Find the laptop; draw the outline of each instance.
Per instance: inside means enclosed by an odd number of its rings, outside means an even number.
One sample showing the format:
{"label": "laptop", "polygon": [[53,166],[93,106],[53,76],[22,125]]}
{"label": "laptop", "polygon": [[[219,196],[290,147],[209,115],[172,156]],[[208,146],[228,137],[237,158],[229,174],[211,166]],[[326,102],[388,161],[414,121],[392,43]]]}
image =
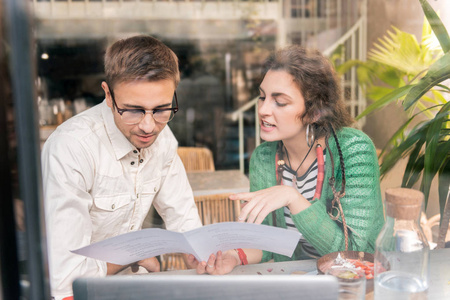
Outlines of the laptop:
{"label": "laptop", "polygon": [[338,300],[338,283],[335,277],[323,275],[272,275],[268,276],[252,275],[229,275],[223,276],[201,275],[159,275],[155,276],[137,275],[124,275],[122,276],[110,276],[102,278],[78,278],[73,283],[74,300],[159,300],[163,299],[172,300],[202,300],[211,299],[226,300],[230,299],[249,300],[274,300],[278,299],[291,300],[307,299]]}

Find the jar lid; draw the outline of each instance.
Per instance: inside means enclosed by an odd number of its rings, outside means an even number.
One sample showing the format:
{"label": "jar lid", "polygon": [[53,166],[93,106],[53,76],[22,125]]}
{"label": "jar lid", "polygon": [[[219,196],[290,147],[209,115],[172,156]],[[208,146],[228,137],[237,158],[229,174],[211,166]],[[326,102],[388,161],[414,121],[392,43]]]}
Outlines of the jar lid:
{"label": "jar lid", "polygon": [[424,194],[421,192],[413,189],[405,188],[390,188],[392,189],[387,189],[385,193],[386,197],[385,205],[386,209],[386,215],[397,219],[410,220],[418,219],[420,215],[422,208],[422,204],[424,201]]}

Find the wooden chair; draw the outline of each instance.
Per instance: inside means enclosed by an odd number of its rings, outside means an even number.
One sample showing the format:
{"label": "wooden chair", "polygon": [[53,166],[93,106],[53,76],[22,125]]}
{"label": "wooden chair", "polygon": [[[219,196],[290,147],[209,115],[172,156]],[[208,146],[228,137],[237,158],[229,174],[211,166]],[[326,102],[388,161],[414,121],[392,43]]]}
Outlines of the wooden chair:
{"label": "wooden chair", "polygon": [[[204,225],[212,224],[222,222],[235,221],[240,213],[240,206],[238,202],[229,200],[228,198],[230,194],[226,193],[227,194],[222,194],[198,196],[194,197],[203,226]],[[198,147],[179,147],[178,152],[187,172],[198,171],[214,171],[215,169],[212,153],[209,149]],[[161,270],[165,271],[170,270],[175,270],[186,269],[181,253],[169,253],[161,256]]]}
{"label": "wooden chair", "polygon": [[223,222],[231,222],[236,221],[240,213],[240,205],[238,201],[229,200],[230,192],[225,194],[221,194],[200,196],[196,196],[195,200],[199,213],[201,220],[203,225],[206,225]]}
{"label": "wooden chair", "polygon": [[179,147],[177,152],[181,159],[184,165],[187,172],[196,171],[214,171],[215,169],[213,157],[212,152],[208,148],[202,147]]}

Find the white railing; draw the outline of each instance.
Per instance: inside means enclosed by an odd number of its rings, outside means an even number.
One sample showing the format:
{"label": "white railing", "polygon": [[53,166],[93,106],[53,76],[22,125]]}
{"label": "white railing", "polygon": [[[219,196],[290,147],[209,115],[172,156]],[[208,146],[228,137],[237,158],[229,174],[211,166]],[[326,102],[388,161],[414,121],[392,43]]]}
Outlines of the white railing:
{"label": "white railing", "polygon": [[[343,62],[357,59],[362,61],[366,61],[367,25],[367,20],[366,3],[364,0],[361,10],[361,16],[357,22],[338,40],[322,52],[325,56],[331,56],[342,44],[341,58]],[[362,112],[366,106],[366,98],[358,83],[356,75],[356,68],[354,67],[341,77],[342,83],[342,96],[353,117]],[[245,173],[244,164],[244,113],[251,109],[255,109],[255,144],[256,148],[260,143],[259,122],[257,102],[259,97],[256,97],[229,115],[230,119],[234,121],[238,120],[239,142],[239,165],[241,173]],[[361,129],[364,124],[364,120],[359,120],[356,126]],[[349,89],[349,95],[345,92]]]}

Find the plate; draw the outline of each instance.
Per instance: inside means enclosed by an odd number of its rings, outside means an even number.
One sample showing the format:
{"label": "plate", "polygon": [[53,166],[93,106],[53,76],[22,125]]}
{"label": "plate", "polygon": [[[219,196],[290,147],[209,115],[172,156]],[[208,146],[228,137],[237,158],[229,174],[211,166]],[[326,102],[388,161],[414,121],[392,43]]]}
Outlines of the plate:
{"label": "plate", "polygon": [[374,255],[370,253],[366,252],[358,251],[340,251],[336,252],[328,253],[317,260],[317,269],[319,273],[320,274],[324,274],[333,264],[334,266],[334,261],[338,255],[339,253],[342,258],[347,259],[358,259],[362,261],[374,262]]}
{"label": "plate", "polygon": [[[342,258],[347,259],[357,259],[363,261],[374,262],[374,255],[370,253],[366,252],[358,251],[340,251],[336,252],[328,253],[317,260],[317,269],[319,274],[324,274],[332,266],[336,264],[334,262],[339,253]],[[373,291],[373,279],[367,279],[366,282],[366,293]]]}

